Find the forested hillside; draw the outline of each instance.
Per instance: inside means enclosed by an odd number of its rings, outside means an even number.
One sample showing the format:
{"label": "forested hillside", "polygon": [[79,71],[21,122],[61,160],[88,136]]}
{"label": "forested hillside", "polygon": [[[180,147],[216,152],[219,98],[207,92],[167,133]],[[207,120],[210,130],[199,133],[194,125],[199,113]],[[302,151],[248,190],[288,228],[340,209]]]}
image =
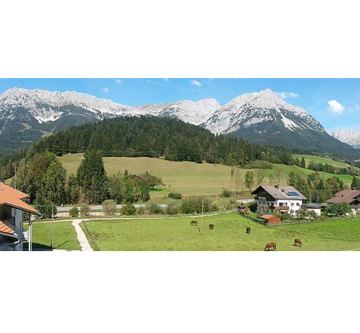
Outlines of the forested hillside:
{"label": "forested hillside", "polygon": [[[221,163],[229,165],[242,165],[255,160],[267,160],[275,162],[280,162],[282,150],[266,147],[251,143],[244,139],[214,135],[210,131],[181,121],[173,118],[160,118],[148,116],[142,117],[124,117],[106,120],[96,124],[88,124],[78,127],[74,127],[43,139],[38,142],[28,149],[27,154],[41,153],[47,151],[53,152],[57,155],[84,152],[90,150],[102,151],[103,156],[126,157],[164,157],[168,160],[179,161],[191,161],[199,163],[205,161],[209,163]],[[291,157],[289,153],[285,159]]]}

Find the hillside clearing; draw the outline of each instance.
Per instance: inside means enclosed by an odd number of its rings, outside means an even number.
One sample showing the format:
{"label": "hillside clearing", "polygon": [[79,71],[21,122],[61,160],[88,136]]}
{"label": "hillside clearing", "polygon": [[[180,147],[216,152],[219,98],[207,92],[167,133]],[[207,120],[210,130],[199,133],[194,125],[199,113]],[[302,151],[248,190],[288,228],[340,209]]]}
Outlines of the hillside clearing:
{"label": "hillside clearing", "polygon": [[[192,162],[173,162],[162,159],[141,157],[136,158],[120,157],[105,157],[104,162],[107,173],[111,175],[127,170],[132,174],[140,174],[147,171],[154,175],[162,178],[167,187],[151,193],[152,199],[163,198],[167,192],[179,192],[186,196],[194,195],[197,196],[210,196],[219,195],[224,188],[231,189],[235,186],[231,180],[231,167],[218,164],[211,164],[205,163],[199,164]],[[294,166],[274,164],[272,169],[261,170],[265,177],[262,183],[269,184],[280,183],[284,185],[287,181],[289,173],[293,171],[305,177],[313,172],[312,170],[304,169]],[[68,154],[58,158],[69,174],[73,173],[75,174],[83,158],[83,154]],[[238,191],[246,191],[243,181],[245,174],[249,169],[245,169],[237,168],[236,177],[239,181]],[[349,185],[352,180],[352,176],[348,175],[335,175]],[[323,172],[319,172],[326,180],[334,175]]]}

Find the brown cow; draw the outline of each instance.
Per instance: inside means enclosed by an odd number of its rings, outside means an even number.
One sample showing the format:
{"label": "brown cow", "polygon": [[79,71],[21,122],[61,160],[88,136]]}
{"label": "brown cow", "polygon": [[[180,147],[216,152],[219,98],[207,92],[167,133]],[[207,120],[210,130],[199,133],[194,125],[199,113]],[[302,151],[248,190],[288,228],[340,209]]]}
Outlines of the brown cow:
{"label": "brown cow", "polygon": [[191,221],[191,226],[197,226],[198,225],[198,221],[193,221],[195,220]]}
{"label": "brown cow", "polygon": [[209,229],[212,230],[214,229],[214,224],[209,224]]}
{"label": "brown cow", "polygon": [[302,246],[302,242],[301,239],[295,239],[294,242],[294,244],[292,245],[296,246],[300,246],[301,247]]}
{"label": "brown cow", "polygon": [[276,243],[269,243],[265,246],[264,251],[271,251],[269,250],[277,251]]}

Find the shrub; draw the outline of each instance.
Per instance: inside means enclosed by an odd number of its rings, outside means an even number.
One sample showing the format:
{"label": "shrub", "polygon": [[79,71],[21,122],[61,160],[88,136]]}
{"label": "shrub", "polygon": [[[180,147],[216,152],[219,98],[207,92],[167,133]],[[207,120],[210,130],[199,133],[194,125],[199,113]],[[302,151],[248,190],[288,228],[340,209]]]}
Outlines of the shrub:
{"label": "shrub", "polygon": [[166,214],[170,215],[174,215],[179,213],[180,209],[180,205],[179,204],[175,202],[170,202],[172,203],[168,203],[166,210]]}
{"label": "shrub", "polygon": [[153,215],[162,214],[164,213],[160,206],[156,204],[151,204],[150,207],[150,214],[155,214]]}
{"label": "shrub", "polygon": [[77,207],[75,206],[71,208],[69,212],[70,216],[70,217],[75,218],[79,216],[79,211]]}
{"label": "shrub", "polygon": [[326,208],[328,213],[333,214],[337,216],[344,216],[350,212],[350,209],[348,204],[344,203],[336,203],[338,204],[334,204]]}
{"label": "shrub", "polygon": [[202,205],[203,207],[204,212],[209,212],[210,210],[211,201],[210,200],[206,198],[196,197],[189,197],[191,198],[183,199],[181,207],[181,211],[185,214],[200,213],[202,212]]}
{"label": "shrub", "polygon": [[257,204],[256,202],[252,202],[248,204],[248,209],[249,207],[250,211],[256,213],[257,209]]}
{"label": "shrub", "polygon": [[116,209],[116,202],[113,200],[105,200],[102,204],[103,211],[105,214],[106,215],[112,216],[115,215]]}
{"label": "shrub", "polygon": [[168,198],[169,198],[173,199],[178,200],[182,199],[182,194],[180,193],[170,193],[168,194]]}
{"label": "shrub", "polygon": [[221,209],[219,207],[216,203],[212,203],[210,207],[210,211],[213,212],[217,212]]}
{"label": "shrub", "polygon": [[85,217],[91,216],[90,215],[90,206],[84,203],[83,202],[80,206],[80,216]]}
{"label": "shrub", "polygon": [[124,215],[134,215],[136,214],[136,210],[135,206],[131,204],[126,204],[128,205],[123,206],[120,211],[121,214]]}
{"label": "shrub", "polygon": [[146,214],[146,210],[144,206],[143,208],[142,206],[137,209],[137,214],[140,215],[145,215]]}
{"label": "shrub", "polygon": [[231,197],[231,192],[229,190],[225,189],[223,189],[222,193],[222,197],[229,198]]}

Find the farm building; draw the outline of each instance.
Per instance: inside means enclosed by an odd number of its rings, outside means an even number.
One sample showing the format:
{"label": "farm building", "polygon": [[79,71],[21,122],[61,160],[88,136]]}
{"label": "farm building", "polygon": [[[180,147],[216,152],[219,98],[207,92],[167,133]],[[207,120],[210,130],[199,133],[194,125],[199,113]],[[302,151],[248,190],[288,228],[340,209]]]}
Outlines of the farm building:
{"label": "farm building", "polygon": [[334,197],[326,201],[327,205],[331,205],[339,203],[345,203],[349,205],[350,209],[351,209],[356,212],[356,211],[360,211],[360,190],[344,190],[337,193],[336,193]]}
{"label": "farm building", "polygon": [[275,216],[270,214],[266,214],[261,216],[261,220],[262,218],[266,224],[271,225],[277,224],[281,224],[281,220],[280,217]]}
{"label": "farm building", "polygon": [[257,202],[258,210],[260,212],[262,207],[267,207],[268,210],[272,211],[277,210],[281,212],[287,212],[292,215],[295,215],[296,211],[300,209],[303,204],[303,201],[306,200],[306,197],[300,193],[297,189],[291,186],[284,186],[277,185],[273,186],[260,186],[252,192]]}
{"label": "farm building", "polygon": [[313,203],[309,203],[307,204],[303,204],[301,208],[306,210],[309,211],[313,211],[317,216],[321,216],[321,211],[326,207],[324,206],[319,204]]}
{"label": "farm building", "polygon": [[[23,228],[24,211],[30,214],[40,215],[39,212],[26,203],[29,196],[0,182],[0,251],[23,251],[23,242],[29,237],[31,242],[31,222],[29,228],[29,233],[24,233]],[[30,245],[29,249],[31,249]]]}

